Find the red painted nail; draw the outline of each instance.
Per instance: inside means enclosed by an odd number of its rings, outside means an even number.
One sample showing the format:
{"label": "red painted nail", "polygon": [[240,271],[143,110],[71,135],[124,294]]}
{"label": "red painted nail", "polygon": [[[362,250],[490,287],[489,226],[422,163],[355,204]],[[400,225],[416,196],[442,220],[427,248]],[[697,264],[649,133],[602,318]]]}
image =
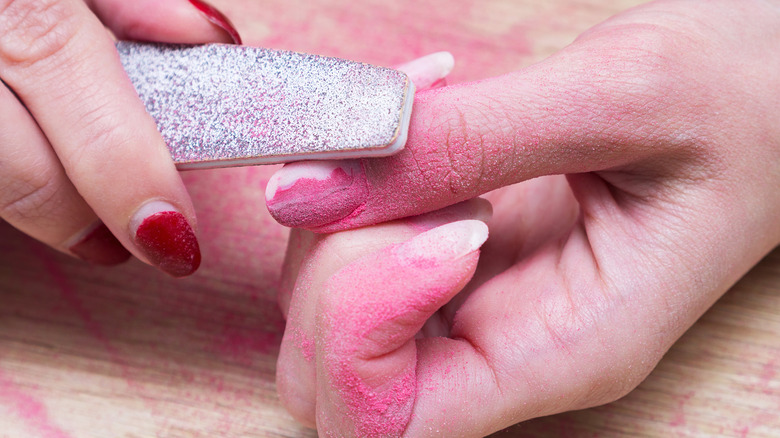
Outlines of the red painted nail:
{"label": "red painted nail", "polygon": [[68,248],[71,253],[88,262],[99,265],[109,266],[119,264],[128,260],[131,255],[114,236],[104,224],[101,223],[90,231],[75,244]]}
{"label": "red painted nail", "polygon": [[211,23],[223,29],[232,39],[234,44],[242,45],[242,41],[240,35],[231,22],[223,13],[211,5],[201,0],[189,0],[191,4],[197,8]]}
{"label": "red painted nail", "polygon": [[135,236],[135,242],[144,252],[151,263],[157,266],[165,272],[175,277],[181,277],[189,275],[196,271],[202,261],[198,242],[193,230],[183,215],[175,211],[159,211],[145,218],[137,228]]}

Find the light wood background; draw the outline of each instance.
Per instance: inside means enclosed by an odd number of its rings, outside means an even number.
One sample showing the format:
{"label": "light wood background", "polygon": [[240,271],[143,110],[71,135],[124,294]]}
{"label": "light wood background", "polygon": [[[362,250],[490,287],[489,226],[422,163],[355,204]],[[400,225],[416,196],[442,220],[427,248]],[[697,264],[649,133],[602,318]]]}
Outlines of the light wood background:
{"label": "light wood background", "polygon": [[[274,370],[283,324],[274,299],[287,231],[269,220],[262,196],[271,168],[248,168],[183,173],[198,210],[204,265],[194,277],[175,281],[136,261],[111,269],[93,268],[52,251],[18,233],[6,224],[0,224],[0,438],[207,437],[314,437],[316,433],[297,424],[281,409],[274,391]],[[559,49],[588,27],[641,1],[633,0],[396,0],[258,0],[214,1],[232,18],[248,44],[312,52],[390,65],[434,51],[451,50],[459,63],[449,82],[473,80],[521,68]],[[780,250],[774,251],[718,302],[670,351],[652,375],[628,397],[607,406],[530,421],[496,434],[500,437],[710,437],[779,437],[780,429]]]}

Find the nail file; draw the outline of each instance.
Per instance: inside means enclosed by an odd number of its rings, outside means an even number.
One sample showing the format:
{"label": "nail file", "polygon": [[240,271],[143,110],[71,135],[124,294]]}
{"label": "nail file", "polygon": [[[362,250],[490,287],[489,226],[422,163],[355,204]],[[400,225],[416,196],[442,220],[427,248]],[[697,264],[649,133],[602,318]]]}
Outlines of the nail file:
{"label": "nail file", "polygon": [[330,57],[225,44],[177,45],[119,41],[117,47],[122,64],[148,112],[154,119],[179,169],[207,168],[278,163],[303,160],[387,156],[400,151],[405,145],[415,87],[405,74],[392,69]]}

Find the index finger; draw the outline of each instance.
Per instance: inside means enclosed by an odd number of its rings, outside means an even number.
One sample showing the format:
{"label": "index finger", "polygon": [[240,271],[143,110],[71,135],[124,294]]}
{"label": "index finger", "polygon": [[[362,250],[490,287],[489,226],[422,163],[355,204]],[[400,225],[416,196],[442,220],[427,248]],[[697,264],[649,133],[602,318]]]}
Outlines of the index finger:
{"label": "index finger", "polygon": [[5,0],[0,3],[0,76],[15,92],[30,112],[49,140],[68,176],[84,199],[123,245],[137,256],[175,276],[189,275],[199,266],[200,254],[194,231],[195,217],[192,204],[154,122],[147,113],[121,66],[111,37],[83,2],[73,0]]}

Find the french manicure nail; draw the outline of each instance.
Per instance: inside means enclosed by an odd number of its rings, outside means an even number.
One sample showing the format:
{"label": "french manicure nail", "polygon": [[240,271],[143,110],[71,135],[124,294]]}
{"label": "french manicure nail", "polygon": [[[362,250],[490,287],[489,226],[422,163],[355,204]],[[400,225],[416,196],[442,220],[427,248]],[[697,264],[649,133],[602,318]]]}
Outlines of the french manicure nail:
{"label": "french manicure nail", "polygon": [[206,2],[201,0],[189,0],[191,4],[197,8],[211,23],[219,27],[227,33],[233,41],[234,44],[242,44],[241,38],[237,30],[228,18],[220,11]]}
{"label": "french manicure nail", "polygon": [[128,260],[131,255],[122,245],[102,222],[98,221],[77,235],[75,239],[76,243],[69,246],[68,249],[72,254],[90,263],[98,265],[109,266],[119,264]]}
{"label": "french manicure nail", "polygon": [[149,262],[174,277],[182,277],[192,274],[200,266],[201,256],[198,241],[192,228],[182,213],[178,211],[169,203],[162,201],[152,201],[141,207],[134,215],[130,225],[134,232],[134,240],[136,244],[146,256]]}
{"label": "french manicure nail", "polygon": [[355,160],[344,160],[342,161],[318,161],[298,162],[287,164],[271,177],[266,188],[266,203],[269,211],[278,222],[288,227],[311,228],[323,226],[343,219],[355,213],[364,204],[368,197],[368,185],[361,163]]}
{"label": "french manicure nail", "polygon": [[489,234],[487,225],[483,222],[478,220],[464,220],[443,225],[418,235],[400,246],[401,253],[408,257],[425,259],[454,260],[476,251],[487,239]]}
{"label": "french manicure nail", "polygon": [[451,72],[454,67],[454,58],[452,54],[448,52],[439,52],[427,55],[397,67],[397,69],[406,73],[415,85],[418,92],[426,89],[437,88],[446,85],[445,77]]}

